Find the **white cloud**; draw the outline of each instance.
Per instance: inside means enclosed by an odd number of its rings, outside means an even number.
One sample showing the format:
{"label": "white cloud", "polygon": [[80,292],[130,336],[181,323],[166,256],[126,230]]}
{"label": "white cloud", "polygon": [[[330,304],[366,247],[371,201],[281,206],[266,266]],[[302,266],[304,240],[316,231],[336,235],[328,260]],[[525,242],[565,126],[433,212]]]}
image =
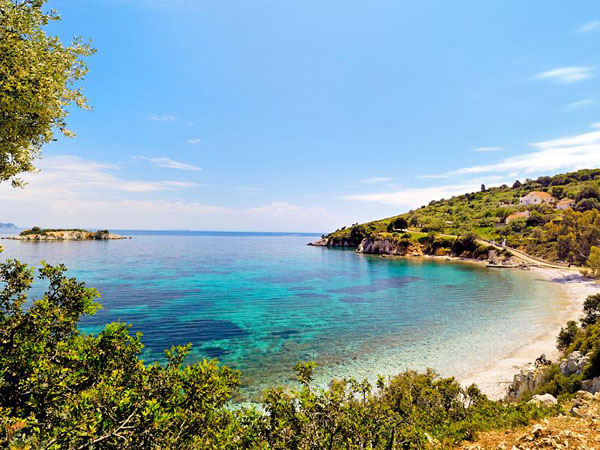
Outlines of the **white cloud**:
{"label": "white cloud", "polygon": [[296,211],[300,211],[301,207],[287,202],[270,202],[272,203],[257,207],[248,209],[249,212],[257,214],[275,215],[279,215],[288,213]]}
{"label": "white cloud", "polygon": [[176,121],[176,117],[172,115],[151,115],[150,118],[151,120],[155,121],[172,122]]}
{"label": "white cloud", "polygon": [[186,143],[190,144],[195,145],[202,143],[202,140],[198,138],[187,139]]}
{"label": "white cloud", "polygon": [[600,122],[595,122],[597,123],[592,123],[590,126],[593,128],[600,128]]}
{"label": "white cloud", "polygon": [[239,186],[234,189],[247,193],[255,193],[265,191],[265,189],[263,188],[255,187],[251,187]]}
{"label": "white cloud", "polygon": [[366,184],[375,184],[393,181],[393,178],[389,177],[373,177],[369,178],[366,178],[362,180],[361,179],[361,183]]}
{"label": "white cloud", "polygon": [[592,21],[594,22],[590,22],[583,25],[577,29],[578,32],[583,33],[599,30],[600,28],[600,21]]}
{"label": "white cloud", "polygon": [[103,228],[122,229],[181,229],[275,231],[318,231],[323,232],[355,219],[350,212],[341,217],[319,206],[303,206],[284,201],[277,201],[258,206],[238,208],[209,204],[201,200],[172,199],[173,195],[184,195],[182,191],[198,184],[181,181],[155,181],[133,180],[126,178],[117,166],[68,155],[46,157],[39,162],[41,172],[22,176],[28,184],[22,189],[16,189],[5,183],[0,184],[0,201],[4,218],[21,226]]}
{"label": "white cloud", "polygon": [[420,188],[409,188],[392,192],[365,194],[348,195],[343,197],[345,200],[367,202],[373,202],[405,208],[415,208],[427,204],[432,200],[444,198],[448,198],[452,196],[474,191],[480,188],[481,183],[469,182],[469,183]]}
{"label": "white cloud", "polygon": [[481,147],[474,148],[473,151],[478,152],[494,152],[503,150],[503,147],[499,146],[485,146]]}
{"label": "white cloud", "polygon": [[593,100],[589,99],[585,99],[573,102],[566,105],[562,108],[562,111],[567,112],[569,112],[581,109],[590,106],[594,103]]}
{"label": "white cloud", "polygon": [[139,156],[134,159],[147,161],[157,167],[181,170],[196,171],[201,171],[202,168],[189,164],[176,161],[171,159],[167,157],[149,157]]}
{"label": "white cloud", "polygon": [[491,173],[507,173],[513,171],[526,174],[536,173],[546,173],[559,170],[574,170],[600,167],[600,130],[587,133],[529,144],[538,151],[536,151],[504,159],[497,163],[463,168],[449,172],[448,175],[461,175]]}
{"label": "white cloud", "polygon": [[565,84],[581,81],[592,77],[595,69],[594,67],[584,66],[572,66],[570,67],[563,67],[539,73],[534,76],[535,79],[547,79],[556,81]]}
{"label": "white cloud", "polygon": [[[436,175],[423,175],[419,178],[441,179],[460,178],[466,176],[474,176],[481,175],[481,179],[472,179],[457,183],[421,188],[414,188],[402,189],[391,192],[346,195],[344,199],[354,201],[372,202],[408,208],[414,208],[425,204],[434,199],[447,198],[451,196],[479,190],[481,183],[498,185],[527,174],[549,174],[559,171],[567,171],[600,167],[600,130],[586,133],[550,140],[537,142],[529,144],[535,151],[512,157],[502,159],[496,163],[461,168],[444,174]],[[594,123],[593,127],[600,128],[600,123]]]}

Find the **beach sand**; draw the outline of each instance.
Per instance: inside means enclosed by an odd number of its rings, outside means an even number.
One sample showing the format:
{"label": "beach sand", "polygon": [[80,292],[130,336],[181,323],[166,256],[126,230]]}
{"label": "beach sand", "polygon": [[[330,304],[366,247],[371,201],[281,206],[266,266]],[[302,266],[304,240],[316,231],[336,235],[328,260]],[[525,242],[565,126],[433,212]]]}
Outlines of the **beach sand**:
{"label": "beach sand", "polygon": [[459,379],[462,385],[467,386],[473,383],[477,384],[481,391],[493,399],[501,399],[505,396],[508,386],[512,381],[515,374],[526,364],[534,362],[540,355],[545,354],[548,359],[556,361],[559,355],[556,345],[556,338],[560,329],[569,320],[578,320],[582,314],[583,304],[587,296],[600,292],[600,284],[585,278],[575,270],[543,268],[532,268],[539,276],[551,282],[556,283],[562,288],[565,298],[565,303],[560,315],[549,324],[545,333],[528,342],[524,342],[520,347],[491,364],[473,373]]}

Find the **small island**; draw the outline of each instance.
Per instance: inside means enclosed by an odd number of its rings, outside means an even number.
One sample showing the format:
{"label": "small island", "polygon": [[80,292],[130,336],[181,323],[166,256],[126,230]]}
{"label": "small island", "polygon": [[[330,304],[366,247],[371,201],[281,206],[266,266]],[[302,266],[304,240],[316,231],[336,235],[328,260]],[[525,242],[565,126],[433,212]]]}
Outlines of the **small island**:
{"label": "small island", "polygon": [[107,230],[90,231],[81,229],[42,229],[38,227],[34,227],[20,233],[18,236],[9,237],[3,238],[5,239],[35,241],[48,241],[71,240],[101,240],[128,239],[126,237],[111,233]]}

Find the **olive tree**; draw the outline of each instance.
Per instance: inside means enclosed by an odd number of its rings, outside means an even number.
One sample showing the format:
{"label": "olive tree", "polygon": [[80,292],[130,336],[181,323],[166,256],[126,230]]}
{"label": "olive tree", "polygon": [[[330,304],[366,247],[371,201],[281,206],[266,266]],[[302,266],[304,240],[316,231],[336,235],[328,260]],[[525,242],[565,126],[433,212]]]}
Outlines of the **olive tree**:
{"label": "olive tree", "polygon": [[67,136],[74,135],[67,127],[68,106],[73,104],[87,109],[86,99],[77,85],[89,71],[83,59],[94,52],[90,45],[77,38],[69,45],[63,44],[58,37],[48,36],[43,28],[51,22],[61,19],[55,11],[44,11],[45,0],[0,0],[0,181],[11,181],[15,187],[23,184],[17,175],[35,170],[34,161],[39,155],[43,145],[53,141],[55,129]]}

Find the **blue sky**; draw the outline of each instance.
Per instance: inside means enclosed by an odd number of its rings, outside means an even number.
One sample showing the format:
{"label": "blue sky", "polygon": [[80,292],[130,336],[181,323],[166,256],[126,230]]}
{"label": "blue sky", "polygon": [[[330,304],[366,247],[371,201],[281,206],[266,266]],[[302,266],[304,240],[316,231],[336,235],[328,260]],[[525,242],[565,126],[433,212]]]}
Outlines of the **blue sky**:
{"label": "blue sky", "polygon": [[92,38],[98,53],[89,59],[90,73],[83,85],[94,111],[73,110],[68,123],[78,137],[59,140],[45,148],[39,173],[26,177],[29,184],[22,192],[0,185],[3,208],[0,219],[21,225],[164,229],[295,231],[328,231],[350,223],[394,215],[434,199],[523,178],[600,165],[600,4],[587,1],[351,1],[81,0],[50,0],[49,6],[58,9],[64,19],[48,30],[66,40],[76,35]]}

